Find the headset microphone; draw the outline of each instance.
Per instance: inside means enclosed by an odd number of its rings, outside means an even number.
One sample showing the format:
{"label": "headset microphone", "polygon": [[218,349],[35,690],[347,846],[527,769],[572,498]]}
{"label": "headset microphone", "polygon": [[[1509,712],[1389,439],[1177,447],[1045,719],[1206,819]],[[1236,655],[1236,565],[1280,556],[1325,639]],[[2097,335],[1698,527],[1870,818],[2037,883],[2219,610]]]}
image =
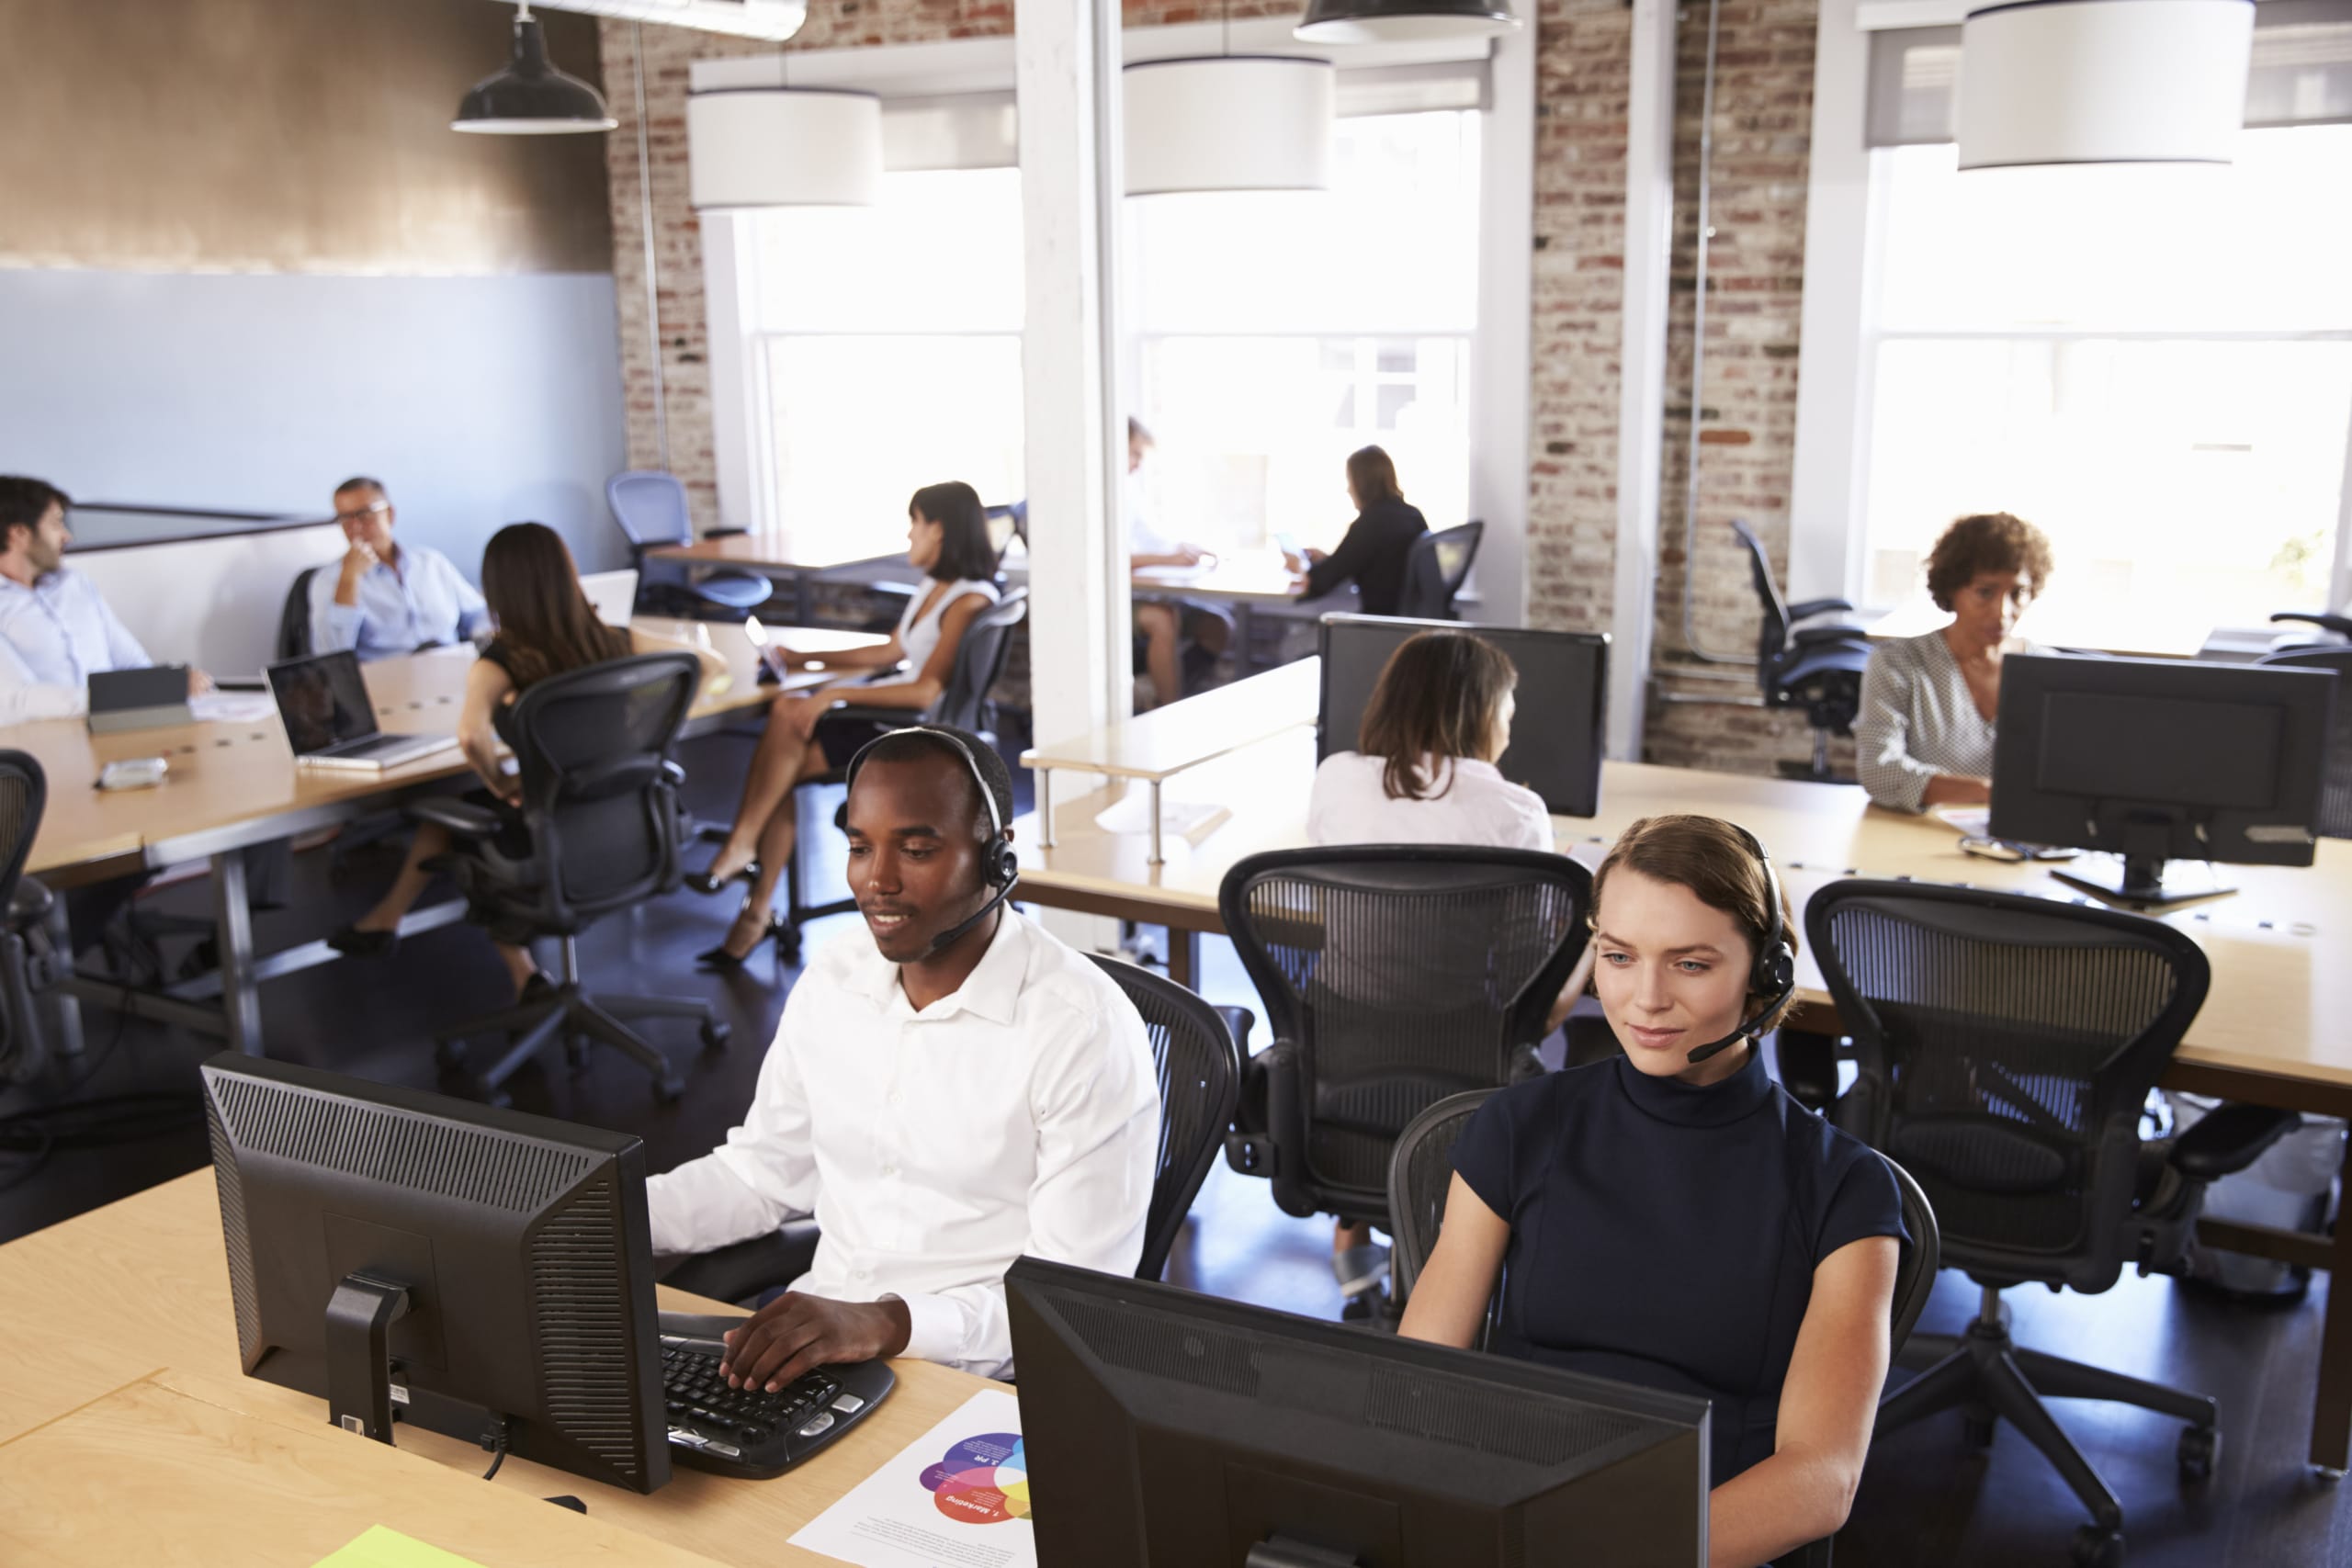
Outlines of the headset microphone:
{"label": "headset microphone", "polygon": [[1777,880],[1769,854],[1756,835],[1733,824],[1752,851],[1762,872],[1767,910],[1767,931],[1750,976],[1748,993],[1767,997],[1730,1034],[1689,1051],[1686,1059],[1691,1065],[1702,1063],[1749,1036],[1760,1021],[1783,1006],[1793,994],[1795,987],[1795,954],[1790,944]]}
{"label": "headset microphone", "polygon": [[995,795],[967,743],[953,732],[929,726],[912,726],[892,730],[862,747],[853,757],[844,774],[846,782],[852,788],[868,753],[883,740],[900,735],[924,734],[946,742],[965,762],[986,807],[990,824],[989,838],[980,851],[983,883],[994,891],[978,911],[933,936],[927,951],[931,954],[945,950],[984,921],[1009,899],[1019,874],[1017,852],[1004,836],[1004,824]]}

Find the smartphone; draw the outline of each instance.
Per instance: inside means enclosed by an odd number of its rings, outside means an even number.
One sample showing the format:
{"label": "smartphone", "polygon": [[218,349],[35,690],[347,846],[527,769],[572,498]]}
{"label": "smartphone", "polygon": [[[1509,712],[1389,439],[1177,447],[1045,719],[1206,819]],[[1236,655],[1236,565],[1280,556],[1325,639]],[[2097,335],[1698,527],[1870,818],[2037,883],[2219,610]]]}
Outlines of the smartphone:
{"label": "smartphone", "polygon": [[1298,557],[1303,555],[1295,535],[1287,532],[1278,532],[1273,536],[1277,547],[1287,556]]}
{"label": "smartphone", "polygon": [[163,782],[168,772],[168,761],[161,756],[113,761],[105,764],[96,782],[96,787],[105,791],[132,790],[155,787]]}

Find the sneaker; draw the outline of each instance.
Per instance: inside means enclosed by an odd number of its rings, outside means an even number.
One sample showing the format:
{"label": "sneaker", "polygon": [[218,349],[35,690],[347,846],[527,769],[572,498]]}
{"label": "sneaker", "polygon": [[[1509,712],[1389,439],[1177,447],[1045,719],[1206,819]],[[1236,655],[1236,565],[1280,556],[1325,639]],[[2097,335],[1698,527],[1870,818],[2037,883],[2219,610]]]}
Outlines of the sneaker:
{"label": "sneaker", "polygon": [[1390,1270],[1390,1248],[1375,1244],[1368,1244],[1349,1248],[1333,1256],[1333,1269],[1343,1296],[1353,1299],[1378,1289],[1385,1282]]}

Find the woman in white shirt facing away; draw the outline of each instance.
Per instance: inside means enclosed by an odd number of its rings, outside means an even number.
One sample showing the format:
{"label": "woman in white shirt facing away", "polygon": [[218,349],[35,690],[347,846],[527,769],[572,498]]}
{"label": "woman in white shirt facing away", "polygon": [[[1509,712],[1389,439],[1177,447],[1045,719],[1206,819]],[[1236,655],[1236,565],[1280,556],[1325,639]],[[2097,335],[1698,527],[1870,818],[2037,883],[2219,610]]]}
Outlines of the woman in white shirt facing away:
{"label": "woman in white shirt facing away", "polygon": [[[768,722],[746,777],[742,800],[725,842],[709,866],[685,879],[695,891],[717,895],[739,880],[751,885],[722,945],[697,955],[703,968],[740,969],[758,946],[786,929],[771,909],[775,890],[790,860],[797,822],[791,792],[802,781],[844,766],[857,750],[889,727],[828,714],[838,703],[904,710],[907,724],[916,723],[948,686],[966,627],[999,597],[993,580],[997,561],[980,499],[970,484],[952,481],[918,489],[909,503],[909,560],[926,576],[888,643],[822,655],[826,669],[870,671],[861,682],[779,696],[770,707]],[[786,654],[786,665],[798,669],[810,661],[805,655]]]}
{"label": "woman in white shirt facing away", "polygon": [[[1314,844],[1441,844],[1553,852],[1555,839],[1546,806],[1534,791],[1505,780],[1495,764],[1509,744],[1517,673],[1510,659],[1491,644],[1467,632],[1432,631],[1414,635],[1396,649],[1379,675],[1359,727],[1356,750],[1333,753],[1317,769],[1309,799],[1307,834]],[[1370,1225],[1341,1218],[1334,1233],[1334,1269],[1351,1316],[1360,1314],[1387,1272],[1386,1250],[1374,1244]],[[1589,955],[1566,986],[1550,1021],[1556,1028],[1589,976]]]}
{"label": "woman in white shirt facing away", "polygon": [[1356,750],[1333,753],[1318,768],[1310,795],[1307,833],[1313,844],[1433,843],[1551,851],[1555,845],[1547,808],[1535,792],[1504,779],[1495,764],[1508,745],[1515,705],[1516,669],[1499,649],[1466,632],[1435,631],[1415,635],[1396,649],[1379,676],[1359,728]]}

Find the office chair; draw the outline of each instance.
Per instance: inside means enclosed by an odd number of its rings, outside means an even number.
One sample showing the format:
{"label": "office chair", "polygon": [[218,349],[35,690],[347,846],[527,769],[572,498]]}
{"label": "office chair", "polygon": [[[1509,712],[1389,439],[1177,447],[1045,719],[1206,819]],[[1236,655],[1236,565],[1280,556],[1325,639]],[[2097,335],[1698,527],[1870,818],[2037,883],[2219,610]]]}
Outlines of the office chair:
{"label": "office chair", "polygon": [[1159,1154],[1137,1279],[1158,1281],[1164,1274],[1170,1249],[1232,1122],[1238,1092],[1240,1056],[1235,1035],[1219,1011],[1192,991],[1163,976],[1117,958],[1090,953],[1093,962],[1118,985],[1143,1020],[1152,1047],[1162,1107]]}
{"label": "office chair", "polygon": [[[684,489],[673,474],[659,470],[628,470],[613,476],[607,482],[607,499],[613,515],[631,545],[632,562],[644,579],[646,550],[656,546],[691,545],[695,536]],[[761,574],[737,570],[718,570],[689,583],[653,583],[641,590],[641,597],[673,613],[691,616],[706,611],[724,611],[729,616],[745,615],[765,604],[774,592],[774,582]],[[719,537],[744,533],[742,529],[712,529],[706,537]]]}
{"label": "office chair", "polygon": [[0,911],[5,911],[5,925],[0,925],[0,1083],[21,1084],[33,1080],[47,1063],[51,1051],[39,1010],[39,997],[59,979],[62,968],[50,936],[49,922],[55,897],[42,882],[22,873],[46,809],[46,780],[40,763],[28,752],[0,750]]}
{"label": "office chair", "polygon": [[280,661],[307,657],[314,651],[311,636],[311,587],[316,576],[324,567],[315,566],[298,572],[282,607],[280,620],[274,645],[274,659]]}
{"label": "office chair", "polygon": [[1232,866],[1219,889],[1220,918],[1264,1003],[1273,1041],[1246,1069],[1241,1111],[1226,1150],[1235,1170],[1269,1179],[1277,1205],[1295,1217],[1329,1213],[1392,1231],[1387,1182],[1395,1142],[1418,1114],[1447,1095],[1534,1076],[1547,1012],[1585,946],[1591,873],[1567,857],[1538,852],[1442,846],[1329,847],[1251,854]]}
{"label": "office chair", "polygon": [[642,1018],[693,1019],[707,1049],[722,1046],[729,1032],[705,1001],[684,998],[590,995],[582,985],[576,952],[576,935],[597,918],[674,889],[681,880],[679,786],[684,776],[672,754],[700,680],[700,666],[689,654],[661,654],[608,661],[541,681],[525,691],[512,710],[512,741],[520,767],[527,850],[516,856],[503,843],[500,814],[463,798],[431,798],[408,805],[412,818],[449,829],[457,847],[443,863],[470,904],[469,916],[506,940],[559,937],[562,957],[558,982],[548,992],[442,1034],[438,1055],[446,1066],[461,1064],[465,1036],[501,1031],[516,1032],[513,1045],[478,1080],[492,1103],[506,1103],[503,1084],[551,1039],[584,1036],[617,1049],[646,1068],[664,1102],[683,1092],[684,1077],[628,1024]]}
{"label": "office chair", "polygon": [[1452,528],[1427,533],[1415,541],[1408,553],[1398,615],[1407,618],[1456,619],[1455,599],[1476,559],[1483,534],[1483,522],[1472,521]]}
{"label": "office chair", "polygon": [[2352,615],[2325,612],[2279,612],[2269,615],[2268,619],[2272,624],[2306,623],[2317,629],[2314,633],[2299,634],[2290,632],[2281,636],[2280,642],[2290,648],[2333,648],[2352,646]]}
{"label": "office chair", "polygon": [[[1012,630],[1025,615],[1026,590],[1012,590],[974,617],[965,629],[945,689],[928,710],[861,707],[851,703],[831,712],[849,721],[871,721],[894,728],[922,723],[964,728],[994,743],[995,712],[988,694],[1001,674],[1010,649]],[[803,811],[785,879],[786,900],[785,929],[777,933],[775,949],[785,963],[798,963],[801,928],[807,921],[854,908],[854,898],[844,897],[812,905],[805,901],[802,848],[809,840],[808,815]],[[799,782],[791,795],[796,812],[812,786],[840,784],[845,781],[845,769],[834,769]],[[832,819],[837,831],[845,825],[845,800],[835,809]],[[725,829],[706,829],[702,837],[724,840]]]}
{"label": "office chair", "polygon": [[[1161,976],[1118,959],[1091,953],[1093,962],[1118,985],[1141,1015],[1152,1047],[1161,1100],[1160,1139],[1143,1248],[1135,1277],[1157,1281],[1234,1114],[1240,1059],[1229,1020],[1193,993]],[[780,1231],[686,1258],[664,1277],[664,1284],[750,1308],[766,1292],[788,1284],[810,1268],[820,1232],[813,1220],[788,1222]]]}
{"label": "office chair", "polygon": [[2094,1517],[2075,1534],[2074,1560],[2093,1568],[2120,1562],[2122,1517],[2120,1503],[2044,1407],[2047,1397],[2116,1401],[2186,1420],[2177,1459],[2184,1481],[2209,1477],[2220,1447],[2214,1400],[2013,1345],[2001,1292],[2029,1281],[2092,1294],[2110,1289],[2129,1262],[2143,1274],[2181,1270],[2207,1183],[2248,1166],[2300,1120],[2291,1112],[2228,1106],[2174,1141],[2143,1141],[2142,1109],[2208,993],[2208,959],[2188,935],[2143,916],[2024,896],[1914,883],[1841,880],[1815,893],[1805,909],[1806,933],[1859,1057],[1860,1078],[1836,1108],[1837,1123],[1906,1166],[1934,1204],[1946,1266],[1961,1269],[1982,1289],[1980,1314],[1962,1337],[1922,1336],[1916,1345],[1942,1358],[1882,1404],[1878,1426],[1883,1433],[1958,1405],[1971,1443],[1988,1446],[2001,1419],[2032,1440]]}
{"label": "office chair", "polygon": [[2334,671],[2339,678],[2332,705],[2333,726],[2325,767],[2322,808],[2315,830],[2325,837],[2352,838],[2352,643],[2340,647],[2301,649],[2274,653],[2259,661],[2267,666]]}
{"label": "office chair", "polygon": [[1752,581],[1761,611],[1758,647],[1758,681],[1768,709],[1804,708],[1814,733],[1814,750],[1809,765],[1782,764],[1784,773],[1816,782],[1832,782],[1827,752],[1831,735],[1849,736],[1859,710],[1861,680],[1870,654],[1867,632],[1849,623],[1803,625],[1819,615],[1851,612],[1853,605],[1841,599],[1821,599],[1789,604],[1782,598],[1762,543],[1746,523],[1733,520],[1730,526],[1749,553]]}

